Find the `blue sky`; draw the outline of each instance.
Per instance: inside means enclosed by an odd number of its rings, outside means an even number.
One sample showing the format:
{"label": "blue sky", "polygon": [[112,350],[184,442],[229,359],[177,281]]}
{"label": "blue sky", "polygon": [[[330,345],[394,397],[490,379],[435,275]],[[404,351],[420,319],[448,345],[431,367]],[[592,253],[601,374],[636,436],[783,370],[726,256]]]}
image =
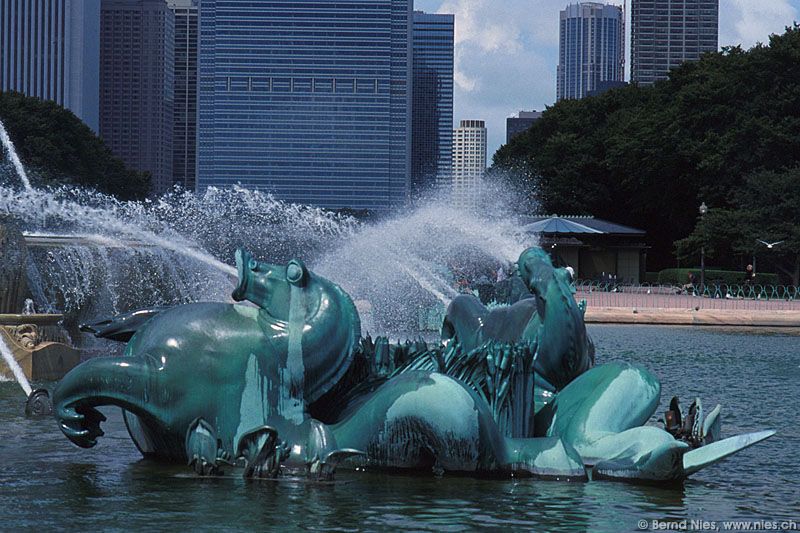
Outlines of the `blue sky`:
{"label": "blue sky", "polygon": [[[488,149],[489,163],[494,152],[505,140],[505,118],[520,110],[541,110],[555,102],[555,77],[558,49],[558,12],[574,0],[415,0],[415,10],[456,14],[454,121],[467,118],[487,120],[489,144]],[[800,0],[720,0],[720,46],[739,44],[745,47],[766,41],[771,33],[782,33],[784,27],[800,19]],[[620,6],[624,0],[608,0]]]}

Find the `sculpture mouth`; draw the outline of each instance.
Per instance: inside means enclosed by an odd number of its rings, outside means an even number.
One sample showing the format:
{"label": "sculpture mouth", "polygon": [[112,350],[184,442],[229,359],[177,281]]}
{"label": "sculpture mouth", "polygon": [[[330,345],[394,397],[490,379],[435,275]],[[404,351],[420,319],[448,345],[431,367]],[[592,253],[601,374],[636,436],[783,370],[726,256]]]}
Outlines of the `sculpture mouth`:
{"label": "sculpture mouth", "polygon": [[247,293],[249,276],[247,270],[248,266],[252,259],[251,254],[245,250],[241,249],[237,249],[235,255],[235,259],[238,277],[238,283],[231,295],[234,301],[241,301],[245,299]]}

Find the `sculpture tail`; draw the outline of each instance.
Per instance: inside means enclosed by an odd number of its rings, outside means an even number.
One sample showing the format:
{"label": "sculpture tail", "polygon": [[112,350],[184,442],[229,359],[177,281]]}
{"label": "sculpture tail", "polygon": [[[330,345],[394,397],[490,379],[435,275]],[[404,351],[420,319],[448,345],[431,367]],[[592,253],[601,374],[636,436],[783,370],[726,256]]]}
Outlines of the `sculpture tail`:
{"label": "sculpture tail", "polygon": [[740,435],[736,436],[712,443],[690,451],[684,454],[682,459],[684,474],[687,477],[704,468],[720,461],[737,452],[773,436],[777,432],[770,430]]}

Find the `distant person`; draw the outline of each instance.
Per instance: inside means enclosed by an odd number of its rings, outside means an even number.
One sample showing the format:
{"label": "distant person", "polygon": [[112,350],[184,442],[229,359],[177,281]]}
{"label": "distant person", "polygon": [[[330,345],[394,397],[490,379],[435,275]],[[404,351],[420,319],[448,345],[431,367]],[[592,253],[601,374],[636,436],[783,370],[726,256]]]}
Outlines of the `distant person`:
{"label": "distant person", "polygon": [[752,285],[755,281],[755,273],[752,264],[748,264],[745,270],[743,283],[746,285]]}
{"label": "distant person", "polygon": [[693,272],[689,272],[687,275],[687,283],[683,286],[683,290],[688,294],[692,294],[695,292],[696,278]]}

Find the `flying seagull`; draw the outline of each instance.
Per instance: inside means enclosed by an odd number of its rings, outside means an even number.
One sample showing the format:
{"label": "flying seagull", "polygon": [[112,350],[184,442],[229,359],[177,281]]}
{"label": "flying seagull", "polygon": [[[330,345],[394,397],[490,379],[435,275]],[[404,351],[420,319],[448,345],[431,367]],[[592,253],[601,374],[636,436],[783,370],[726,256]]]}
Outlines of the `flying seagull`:
{"label": "flying seagull", "polygon": [[765,245],[768,249],[772,249],[774,246],[784,242],[783,240],[774,242],[773,243],[769,243],[762,240],[758,239],[758,243],[759,242]]}

